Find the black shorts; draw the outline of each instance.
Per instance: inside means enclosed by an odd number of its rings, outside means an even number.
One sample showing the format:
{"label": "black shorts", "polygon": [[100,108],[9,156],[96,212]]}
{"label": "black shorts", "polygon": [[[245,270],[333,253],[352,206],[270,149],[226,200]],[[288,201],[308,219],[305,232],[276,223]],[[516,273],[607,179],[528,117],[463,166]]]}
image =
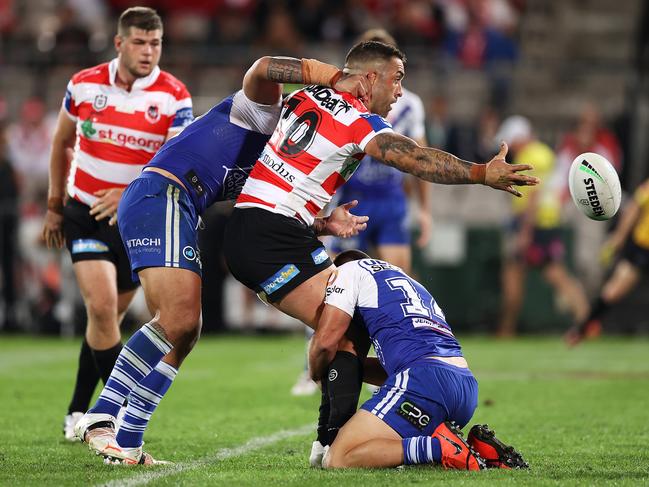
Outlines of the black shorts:
{"label": "black shorts", "polygon": [[66,203],[63,210],[63,229],[66,241],[66,245],[70,253],[73,263],[81,261],[94,260],[106,260],[112,262],[117,270],[117,286],[119,291],[126,291],[135,289],[140,285],[132,280],[129,261],[120,235],[117,226],[110,226],[108,217],[99,221],[89,214],[90,207],[76,200],[70,198]]}
{"label": "black shorts", "polygon": [[322,243],[317,239],[314,230],[299,220],[256,208],[235,208],[227,223],[224,239],[224,253],[227,265],[234,277],[244,285],[260,294],[270,302],[277,302],[302,283],[332,265],[331,261]]}
{"label": "black shorts", "polygon": [[635,243],[632,238],[629,238],[626,243],[620,256],[619,257],[628,261],[643,272],[649,271],[649,249],[640,246]]}

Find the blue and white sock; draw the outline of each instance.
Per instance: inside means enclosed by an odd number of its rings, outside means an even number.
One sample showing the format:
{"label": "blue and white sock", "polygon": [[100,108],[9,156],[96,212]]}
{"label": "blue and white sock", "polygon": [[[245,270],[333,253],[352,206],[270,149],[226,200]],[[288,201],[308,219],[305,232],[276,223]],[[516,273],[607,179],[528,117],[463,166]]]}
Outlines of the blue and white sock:
{"label": "blue and white sock", "polygon": [[173,346],[148,322],[130,338],[120,353],[110,376],[95,405],[89,412],[94,413],[106,413],[116,417],[126,398],[144,378],[148,376],[164,355],[170,352]]}
{"label": "blue and white sock", "polygon": [[141,381],[131,392],[125,415],[117,434],[117,442],[121,447],[134,448],[142,445],[144,432],[153,413],[161,400],[171,385],[178,372],[175,368],[161,360],[152,372]]}
{"label": "blue and white sock", "polygon": [[402,440],[404,456],[404,465],[428,463],[441,463],[441,446],[439,440],[430,436],[422,436],[418,437],[406,438]]}

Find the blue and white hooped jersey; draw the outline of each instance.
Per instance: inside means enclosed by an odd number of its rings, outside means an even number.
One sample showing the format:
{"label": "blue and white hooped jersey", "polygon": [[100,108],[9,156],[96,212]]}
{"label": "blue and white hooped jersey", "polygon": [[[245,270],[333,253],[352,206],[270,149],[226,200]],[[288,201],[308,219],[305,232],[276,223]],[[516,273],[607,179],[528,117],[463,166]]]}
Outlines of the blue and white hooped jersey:
{"label": "blue and white hooped jersey", "polygon": [[157,153],[148,165],[166,170],[178,177],[185,185],[199,214],[216,201],[236,199],[252,168],[277,124],[281,110],[281,99],[274,105],[263,105],[250,101],[241,90],[224,99],[205,114],[197,118],[177,135],[169,140]]}
{"label": "blue and white hooped jersey", "polygon": [[[395,195],[404,197],[403,186],[404,173],[369,156],[365,156],[355,173],[341,189],[342,192],[339,201],[347,201],[354,198],[361,200],[368,198],[383,198]],[[387,118],[396,133],[415,139],[425,138],[425,111],[423,103],[420,97],[404,88],[403,94],[393,106]]]}
{"label": "blue and white hooped jersey", "polygon": [[377,356],[388,374],[393,374],[409,367],[418,361],[427,357],[453,357],[462,356],[461,348],[446,320],[443,312],[430,293],[419,283],[404,273],[401,269],[381,260],[371,259],[364,259],[347,263],[337,268],[327,285],[325,303],[338,308],[353,317],[355,312],[359,314],[363,321],[373,342]]}

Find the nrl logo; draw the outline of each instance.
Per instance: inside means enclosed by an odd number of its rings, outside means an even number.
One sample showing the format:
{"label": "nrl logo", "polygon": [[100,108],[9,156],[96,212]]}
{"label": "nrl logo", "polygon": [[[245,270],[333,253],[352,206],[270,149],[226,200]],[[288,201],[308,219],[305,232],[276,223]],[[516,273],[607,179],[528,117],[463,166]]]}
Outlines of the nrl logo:
{"label": "nrl logo", "polygon": [[107,96],[102,94],[97,94],[99,95],[96,95],[93,101],[92,106],[95,111],[100,111],[107,107]]}
{"label": "nrl logo", "polygon": [[161,116],[160,111],[158,105],[154,104],[150,104],[145,113],[145,117],[148,122],[152,124],[157,123],[160,119]]}

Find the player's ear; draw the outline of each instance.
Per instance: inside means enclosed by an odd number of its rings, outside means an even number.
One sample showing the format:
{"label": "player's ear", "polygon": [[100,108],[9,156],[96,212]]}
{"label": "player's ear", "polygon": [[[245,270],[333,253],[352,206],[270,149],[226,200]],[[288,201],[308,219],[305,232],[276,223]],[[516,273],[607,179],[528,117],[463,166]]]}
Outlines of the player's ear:
{"label": "player's ear", "polygon": [[372,86],[375,83],[378,77],[378,75],[376,71],[371,71],[366,74],[366,77]]}
{"label": "player's ear", "polygon": [[114,46],[116,51],[119,52],[120,52],[120,48],[123,41],[123,38],[118,34],[114,36]]}

